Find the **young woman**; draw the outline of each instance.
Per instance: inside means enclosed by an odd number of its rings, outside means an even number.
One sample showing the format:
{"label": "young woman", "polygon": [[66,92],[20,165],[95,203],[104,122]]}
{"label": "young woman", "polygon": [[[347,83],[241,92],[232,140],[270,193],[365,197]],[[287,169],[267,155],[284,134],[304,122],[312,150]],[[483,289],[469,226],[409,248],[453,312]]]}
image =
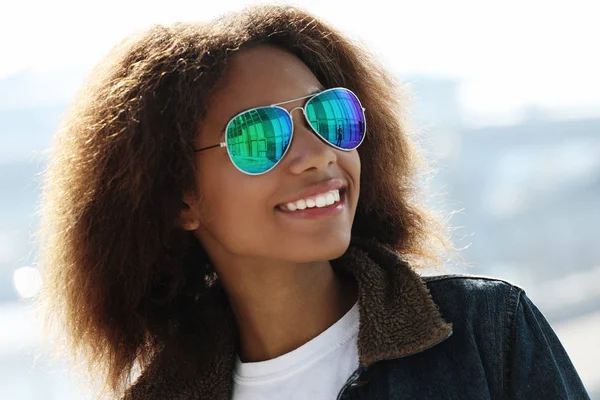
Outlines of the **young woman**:
{"label": "young woman", "polygon": [[581,399],[587,396],[577,373],[548,323],[520,288],[498,279],[462,276],[421,277],[416,273],[422,266],[440,262],[450,248],[444,228],[419,205],[416,184],[419,161],[415,147],[407,135],[401,91],[368,54],[319,20],[295,8],[265,6],[226,16],[207,24],[184,24],[153,28],[120,44],[94,72],[58,132],[45,186],[41,262],[44,273],[43,300],[50,318],[64,327],[71,353],[86,361],[91,374],[102,373],[114,397],[129,399],[503,399],[508,398]]}

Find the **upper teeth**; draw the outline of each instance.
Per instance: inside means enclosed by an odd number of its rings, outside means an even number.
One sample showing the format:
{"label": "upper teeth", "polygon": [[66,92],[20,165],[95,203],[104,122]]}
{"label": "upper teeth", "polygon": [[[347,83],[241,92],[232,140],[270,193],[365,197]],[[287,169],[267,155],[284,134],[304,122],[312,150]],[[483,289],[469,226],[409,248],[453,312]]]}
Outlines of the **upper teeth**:
{"label": "upper teeth", "polygon": [[325,193],[310,197],[305,199],[301,199],[294,202],[290,202],[284,205],[283,204],[278,207],[289,211],[302,210],[306,208],[312,208],[316,206],[318,208],[327,206],[340,201],[339,190],[335,189]]}

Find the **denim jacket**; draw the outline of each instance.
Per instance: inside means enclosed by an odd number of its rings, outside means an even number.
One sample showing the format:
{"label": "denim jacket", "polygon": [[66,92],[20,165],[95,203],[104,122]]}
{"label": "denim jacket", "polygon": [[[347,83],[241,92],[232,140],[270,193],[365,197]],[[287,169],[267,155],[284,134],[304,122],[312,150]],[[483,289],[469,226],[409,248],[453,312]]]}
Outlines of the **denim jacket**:
{"label": "denim jacket", "polygon": [[[499,279],[466,275],[420,276],[392,250],[375,242],[353,239],[351,246],[341,258],[331,261],[337,273],[350,275],[357,281],[360,322],[358,337],[359,366],[342,387],[337,398],[341,400],[360,399],[376,400],[401,399],[478,399],[590,399],[567,354],[547,321],[521,288]],[[184,371],[179,364],[162,360],[160,356],[146,368],[124,396],[123,400],[197,400],[202,399],[225,400],[231,397],[235,349],[235,324],[226,321],[232,314],[224,313],[221,339],[214,344],[219,351],[208,363],[211,367],[192,374]]]}

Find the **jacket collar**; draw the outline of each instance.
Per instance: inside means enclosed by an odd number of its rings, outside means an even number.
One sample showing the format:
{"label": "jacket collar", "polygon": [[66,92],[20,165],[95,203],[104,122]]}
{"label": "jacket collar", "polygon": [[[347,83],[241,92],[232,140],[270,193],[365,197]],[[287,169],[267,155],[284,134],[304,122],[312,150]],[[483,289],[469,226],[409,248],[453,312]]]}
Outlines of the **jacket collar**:
{"label": "jacket collar", "polygon": [[[404,357],[423,351],[441,342],[452,334],[452,325],[444,321],[423,280],[393,250],[372,241],[353,239],[350,248],[342,257],[332,261],[332,265],[336,271],[353,276],[358,284],[358,300],[360,319],[358,338],[358,351],[360,364],[367,367],[376,361]],[[177,364],[162,362],[160,356],[149,366],[126,392],[125,400],[148,400],[169,398],[175,400],[210,399],[228,399],[231,392],[235,350],[235,325],[232,321],[233,315],[229,312],[220,321],[220,336],[215,342],[216,354],[201,374],[187,375]]]}

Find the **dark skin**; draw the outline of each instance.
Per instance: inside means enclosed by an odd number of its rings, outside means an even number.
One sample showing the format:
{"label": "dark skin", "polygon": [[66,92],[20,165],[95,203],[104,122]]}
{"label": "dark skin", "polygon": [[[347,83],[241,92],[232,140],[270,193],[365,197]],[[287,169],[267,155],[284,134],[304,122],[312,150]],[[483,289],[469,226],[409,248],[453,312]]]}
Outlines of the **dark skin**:
{"label": "dark skin", "polygon": [[[300,109],[292,112],[294,133],[290,149],[284,158],[272,171],[258,176],[246,175],[235,168],[223,147],[196,153],[196,191],[187,193],[184,199],[186,206],[180,216],[180,224],[194,234],[206,250],[227,294],[238,325],[240,345],[238,351],[242,362],[253,362],[272,359],[297,348],[318,335],[342,317],[357,300],[356,282],[336,275],[329,261],[342,255],[349,246],[351,230],[359,195],[360,161],[357,151],[345,152],[334,148],[321,141],[308,127]],[[202,123],[195,148],[202,148],[224,141],[224,129],[228,121],[240,111],[302,97],[324,88],[308,67],[298,58],[287,51],[268,45],[261,45],[254,48],[242,50],[229,65],[225,75],[210,99],[207,116]],[[308,219],[292,218],[277,209],[277,205],[292,200],[295,195],[310,186],[329,178],[341,178],[347,183],[345,208],[341,214]],[[283,105],[288,110],[304,105],[306,99]]]}

